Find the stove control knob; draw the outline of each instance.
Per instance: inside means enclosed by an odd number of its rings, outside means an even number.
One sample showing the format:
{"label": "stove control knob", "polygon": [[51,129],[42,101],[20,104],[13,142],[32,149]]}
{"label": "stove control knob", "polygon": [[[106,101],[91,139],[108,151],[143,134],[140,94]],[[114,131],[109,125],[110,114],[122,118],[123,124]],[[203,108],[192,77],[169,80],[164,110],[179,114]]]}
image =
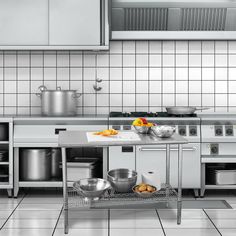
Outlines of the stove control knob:
{"label": "stove control knob", "polygon": [[186,136],[186,126],[180,126],[179,125],[178,130],[179,135],[184,136]]}
{"label": "stove control knob", "polygon": [[225,128],[225,132],[226,136],[233,136],[234,135],[233,132],[233,126],[231,125],[226,125]]}
{"label": "stove control knob", "polygon": [[197,126],[189,126],[189,136],[197,136]]}
{"label": "stove control knob", "polygon": [[119,130],[121,130],[121,126],[119,125],[112,125],[112,129]]}
{"label": "stove control knob", "polygon": [[219,145],[217,144],[211,144],[210,149],[210,151],[211,155],[215,155],[219,154]]}
{"label": "stove control knob", "polygon": [[223,136],[223,127],[221,125],[217,125],[216,127],[215,125],[215,136]]}
{"label": "stove control knob", "polygon": [[131,125],[123,125],[123,130],[131,130]]}

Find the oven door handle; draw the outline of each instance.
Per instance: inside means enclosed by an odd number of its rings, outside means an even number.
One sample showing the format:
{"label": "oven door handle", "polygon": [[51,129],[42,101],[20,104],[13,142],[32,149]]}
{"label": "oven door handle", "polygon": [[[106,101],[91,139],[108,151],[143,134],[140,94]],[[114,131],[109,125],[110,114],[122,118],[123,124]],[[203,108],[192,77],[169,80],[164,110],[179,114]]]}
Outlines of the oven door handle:
{"label": "oven door handle", "polygon": [[[139,151],[165,151],[168,149],[164,148],[145,148],[141,147],[140,146]],[[184,148],[181,150],[186,151],[195,151],[196,149],[196,147],[191,147],[193,148]],[[170,151],[178,151],[178,148],[171,148]]]}

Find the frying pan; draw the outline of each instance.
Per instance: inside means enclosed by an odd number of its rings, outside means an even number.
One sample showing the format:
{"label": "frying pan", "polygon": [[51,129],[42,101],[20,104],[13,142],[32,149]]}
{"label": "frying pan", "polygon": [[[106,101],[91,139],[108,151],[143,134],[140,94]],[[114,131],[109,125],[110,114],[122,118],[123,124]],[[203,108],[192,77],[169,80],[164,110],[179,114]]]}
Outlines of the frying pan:
{"label": "frying pan", "polygon": [[204,108],[200,108],[189,106],[191,107],[183,106],[174,106],[172,107],[166,107],[166,110],[168,114],[173,115],[189,115],[194,114],[195,111],[200,110],[206,110],[210,108],[202,107]]}

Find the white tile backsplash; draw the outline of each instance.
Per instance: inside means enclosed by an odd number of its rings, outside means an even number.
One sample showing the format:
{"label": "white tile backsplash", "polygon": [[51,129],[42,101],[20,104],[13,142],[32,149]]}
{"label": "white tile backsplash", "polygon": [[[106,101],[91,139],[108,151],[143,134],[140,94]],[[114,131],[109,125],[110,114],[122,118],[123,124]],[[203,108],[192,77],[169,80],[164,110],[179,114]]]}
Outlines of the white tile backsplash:
{"label": "white tile backsplash", "polygon": [[227,67],[228,63],[228,55],[226,55],[216,54],[215,57],[215,66],[218,67]]}
{"label": "white tile backsplash", "polygon": [[4,81],[4,92],[7,93],[16,93],[17,91],[16,86],[17,88],[16,83],[18,82],[14,81]]}
{"label": "white tile backsplash", "polygon": [[160,41],[150,41],[149,44],[149,54],[160,54],[162,50],[162,42]]}
{"label": "white tile backsplash", "polygon": [[51,68],[44,68],[44,80],[51,80],[56,81],[56,77],[57,79],[56,74],[57,68],[55,67]]}
{"label": "white tile backsplash", "polygon": [[123,80],[135,80],[135,68],[123,68]]}
{"label": "white tile backsplash", "polygon": [[183,55],[181,54],[178,55],[177,53],[175,60],[176,60],[176,67],[188,67],[188,55],[186,54]]}
{"label": "white tile backsplash", "polygon": [[135,55],[128,55],[124,54],[123,56],[123,60],[122,64],[123,62],[123,67],[135,67],[136,62],[135,57]]}
{"label": "white tile backsplash", "polygon": [[17,59],[16,61],[17,55],[12,52],[11,53],[9,52],[5,54],[4,55],[4,67],[16,67],[16,65]]}
{"label": "white tile backsplash", "polygon": [[69,76],[70,70],[69,68],[59,68],[61,67],[57,68],[56,74],[57,76],[57,80],[65,80],[69,81],[70,75]]}
{"label": "white tile backsplash", "polygon": [[3,79],[6,80],[17,80],[17,69],[15,68],[9,68],[5,67],[3,71],[4,75],[3,73]]}
{"label": "white tile backsplash", "polygon": [[123,54],[135,54],[135,42],[133,41],[123,41]]}
{"label": "white tile backsplash", "polygon": [[152,67],[161,67],[162,63],[162,56],[160,55],[154,55],[150,54],[149,57],[149,66]]}
{"label": "white tile backsplash", "polygon": [[163,67],[175,67],[175,55],[171,55],[173,54],[169,55],[163,55]]}
{"label": "white tile backsplash", "polygon": [[143,80],[147,81],[149,78],[149,72],[148,68],[136,68],[136,80]]}
{"label": "white tile backsplash", "polygon": [[128,93],[126,94],[135,93],[136,88],[135,86],[136,82],[134,81],[123,81],[123,93]]}
{"label": "white tile backsplash", "polygon": [[110,57],[110,66],[113,67],[122,67],[122,54],[111,54]]}
{"label": "white tile backsplash", "polygon": [[25,52],[21,52],[21,54],[18,53],[17,58],[17,66],[20,67],[30,67],[30,56],[29,52],[23,53]]}
{"label": "white tile backsplash", "polygon": [[30,64],[31,62],[31,67],[43,67],[43,54],[39,54],[31,53],[31,60]]}
{"label": "white tile backsplash", "polygon": [[70,57],[70,66],[73,67],[82,67],[83,63],[82,57],[83,58],[81,53],[79,54],[71,54]]}
{"label": "white tile backsplash", "polygon": [[69,67],[70,65],[70,57],[69,53],[65,53],[61,52],[57,54],[57,67]]}
{"label": "white tile backsplash", "polygon": [[137,41],[136,44],[136,53],[139,54],[148,54],[148,50],[149,52],[148,48],[149,46],[148,41]]}
{"label": "white tile backsplash", "polygon": [[[34,95],[39,86],[43,84],[50,89],[60,86],[64,89],[74,89],[83,94],[78,103],[78,113],[98,114],[107,113],[112,110],[121,111],[154,111],[163,110],[163,106],[180,105],[207,106],[216,111],[233,111],[236,106],[236,41],[113,41],[110,46],[110,51],[90,51],[0,51],[0,113],[36,114],[40,113],[40,99]],[[98,92],[94,91],[93,86],[97,77],[103,80],[99,85],[103,89]]]}

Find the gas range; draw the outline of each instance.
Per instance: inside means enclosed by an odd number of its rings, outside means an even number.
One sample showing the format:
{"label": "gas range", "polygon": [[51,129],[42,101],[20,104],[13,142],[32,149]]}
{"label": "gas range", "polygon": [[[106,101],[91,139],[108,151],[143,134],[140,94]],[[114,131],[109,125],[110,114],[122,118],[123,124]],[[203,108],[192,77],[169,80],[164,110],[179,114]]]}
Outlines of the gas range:
{"label": "gas range", "polygon": [[167,112],[158,112],[154,113],[150,112],[132,112],[128,113],[116,112],[111,112],[109,115],[109,127],[118,130],[133,130],[132,123],[135,118],[140,117],[144,117],[150,122],[156,123],[158,125],[168,125],[172,126],[176,128],[176,132],[187,139],[188,139],[189,142],[200,142],[200,118],[195,114],[192,115],[176,116],[169,115]]}

